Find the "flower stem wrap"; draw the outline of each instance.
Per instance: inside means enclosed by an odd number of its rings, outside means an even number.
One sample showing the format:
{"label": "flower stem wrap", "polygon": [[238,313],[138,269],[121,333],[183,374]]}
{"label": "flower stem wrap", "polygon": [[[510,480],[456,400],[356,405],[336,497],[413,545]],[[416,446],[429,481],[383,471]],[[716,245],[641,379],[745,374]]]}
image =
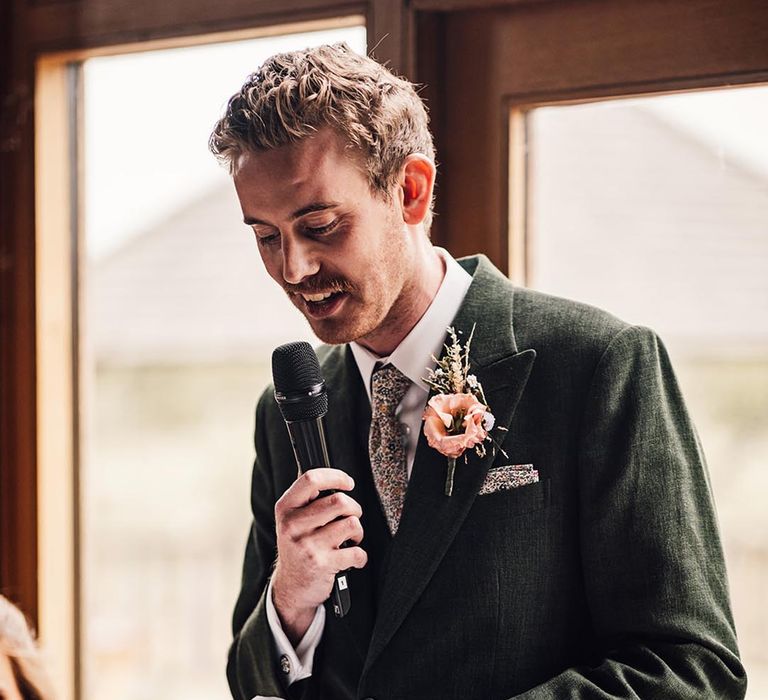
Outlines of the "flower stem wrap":
{"label": "flower stem wrap", "polygon": [[447,463],[447,469],[445,485],[445,490],[444,492],[446,496],[451,496],[453,489],[454,475],[456,463],[456,458],[449,457]]}

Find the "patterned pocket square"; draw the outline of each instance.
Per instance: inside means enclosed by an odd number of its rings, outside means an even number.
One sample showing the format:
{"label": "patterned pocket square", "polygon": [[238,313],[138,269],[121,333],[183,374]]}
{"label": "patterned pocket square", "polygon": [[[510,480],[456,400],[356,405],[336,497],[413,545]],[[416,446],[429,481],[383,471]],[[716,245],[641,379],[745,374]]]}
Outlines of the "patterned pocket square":
{"label": "patterned pocket square", "polygon": [[540,480],[538,470],[534,469],[532,464],[521,464],[519,465],[507,465],[491,468],[488,472],[480,489],[477,495],[484,495],[494,493],[499,491],[512,489],[536,483]]}

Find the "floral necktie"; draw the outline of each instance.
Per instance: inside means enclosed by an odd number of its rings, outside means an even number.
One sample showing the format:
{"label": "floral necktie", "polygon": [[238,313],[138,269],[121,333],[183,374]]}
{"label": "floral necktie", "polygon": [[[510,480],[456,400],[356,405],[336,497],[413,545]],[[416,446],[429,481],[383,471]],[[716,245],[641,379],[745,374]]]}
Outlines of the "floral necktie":
{"label": "floral necktie", "polygon": [[407,484],[406,450],[403,426],[396,418],[395,412],[411,384],[410,380],[392,365],[387,365],[375,371],[372,377],[372,416],[369,437],[369,453],[373,477],[390,531],[393,537],[397,530],[402,512]]}

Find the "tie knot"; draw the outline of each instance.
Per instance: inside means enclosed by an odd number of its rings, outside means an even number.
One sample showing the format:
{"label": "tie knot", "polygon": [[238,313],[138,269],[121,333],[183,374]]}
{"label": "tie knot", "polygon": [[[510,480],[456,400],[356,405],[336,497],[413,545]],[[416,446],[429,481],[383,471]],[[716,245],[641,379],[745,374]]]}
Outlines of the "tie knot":
{"label": "tie knot", "polygon": [[385,413],[393,416],[412,382],[393,365],[387,365],[375,371],[372,377],[372,400],[374,413]]}

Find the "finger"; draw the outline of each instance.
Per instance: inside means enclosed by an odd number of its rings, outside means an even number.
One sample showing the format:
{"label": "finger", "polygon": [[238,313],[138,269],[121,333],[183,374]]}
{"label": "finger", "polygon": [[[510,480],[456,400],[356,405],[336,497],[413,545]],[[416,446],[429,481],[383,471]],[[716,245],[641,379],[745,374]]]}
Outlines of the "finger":
{"label": "finger", "polygon": [[326,490],[337,490],[348,491],[354,489],[354,481],[349,475],[338,469],[322,467],[311,469],[302,474],[286,491],[278,501],[282,508],[296,508],[307,504],[318,497],[319,493]]}
{"label": "finger", "polygon": [[362,509],[358,502],[344,492],[338,492],[318,498],[305,506],[283,512],[280,524],[284,530],[289,529],[293,531],[294,536],[300,536],[322,527],[337,519],[349,516],[355,516],[359,519],[362,515]]}
{"label": "finger", "polygon": [[350,548],[339,549],[334,551],[329,558],[329,563],[331,563],[336,572],[344,571],[351,568],[362,569],[366,564],[368,559],[367,554],[361,547],[348,547]]}
{"label": "finger", "polygon": [[354,516],[349,516],[330,523],[317,531],[312,537],[313,545],[320,548],[329,549],[335,549],[341,546],[344,542],[349,541],[358,544],[363,540],[364,534],[360,519]]}

